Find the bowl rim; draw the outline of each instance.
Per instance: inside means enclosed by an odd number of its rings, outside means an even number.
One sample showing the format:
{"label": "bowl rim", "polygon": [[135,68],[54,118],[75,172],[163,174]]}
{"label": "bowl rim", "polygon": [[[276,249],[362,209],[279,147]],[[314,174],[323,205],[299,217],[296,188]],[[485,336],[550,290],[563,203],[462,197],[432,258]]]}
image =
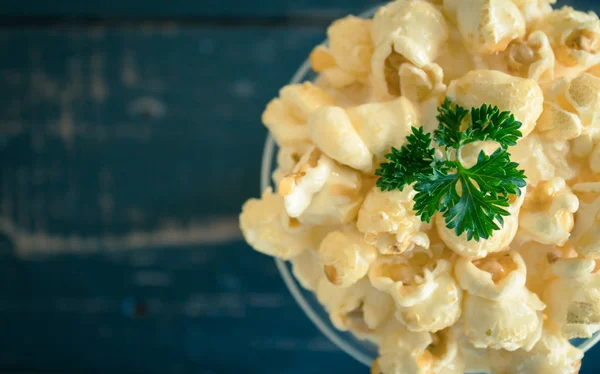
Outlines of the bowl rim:
{"label": "bowl rim", "polygon": [[[297,303],[312,322],[325,336],[339,348],[353,358],[368,367],[370,367],[373,361],[368,355],[360,351],[345,341],[338,335],[338,331],[331,328],[331,324],[325,322],[322,318],[317,315],[304,296],[288,267],[285,261],[275,257],[275,263],[282,278],[289,291]],[[272,185],[271,178],[274,155],[276,145],[274,139],[270,133],[268,133],[265,140],[262,157],[260,178],[261,188],[261,192]],[[301,83],[303,79],[311,69],[310,60],[306,59],[295,73],[292,78],[289,84],[294,84]],[[587,339],[582,344],[575,346],[585,353],[600,341],[600,332],[596,332],[592,337]],[[359,14],[358,17],[365,18],[372,17],[379,8],[386,3],[381,3]],[[327,39],[320,44],[327,45]]]}

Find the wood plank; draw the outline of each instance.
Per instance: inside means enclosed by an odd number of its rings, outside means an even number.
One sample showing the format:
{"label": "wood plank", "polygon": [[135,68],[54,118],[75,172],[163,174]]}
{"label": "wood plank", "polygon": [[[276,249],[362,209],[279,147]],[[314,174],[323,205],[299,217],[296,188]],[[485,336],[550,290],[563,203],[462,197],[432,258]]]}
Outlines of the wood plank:
{"label": "wood plank", "polygon": [[[56,256],[39,261],[25,261],[5,254],[0,242],[0,317],[3,332],[0,338],[0,371],[12,373],[31,372],[86,373],[126,372],[131,373],[243,373],[292,374],[321,373],[319,366],[326,361],[346,373],[363,373],[366,369],[333,346],[312,324],[296,304],[281,282],[271,259],[253,252],[241,244],[205,248],[189,247],[176,251],[163,248],[135,253],[98,254],[87,256]],[[224,253],[235,253],[226,262]]]}
{"label": "wood plank", "polygon": [[[373,6],[385,2],[374,0],[262,0],[260,2],[243,0],[204,0],[198,1],[182,0],[160,1],[155,0],[145,1],[90,0],[86,1],[68,0],[47,1],[43,0],[28,0],[20,1],[0,0],[0,15],[51,16],[69,17],[92,16],[135,17],[213,17],[217,16],[242,17],[323,17],[332,19],[347,14],[358,14]],[[600,9],[596,0],[559,0],[558,5],[568,5],[587,10],[596,10]]]}
{"label": "wood plank", "polygon": [[[35,235],[45,233],[71,240],[74,247],[94,247],[86,238],[101,237],[118,244],[119,235],[161,231],[167,244],[169,236],[189,235],[191,243],[201,239],[194,234],[209,221],[224,235],[239,238],[236,219],[243,201],[259,194],[260,161],[266,132],[259,119],[264,106],[290,78],[314,45],[322,39],[321,29],[275,30],[260,28],[236,29],[205,29],[169,28],[165,29],[71,30],[0,30],[0,49],[12,52],[0,61],[0,126],[0,229],[19,237],[24,246],[48,245],[48,239],[35,240]],[[127,239],[133,245],[140,236]],[[70,244],[63,240],[58,245]]]}
{"label": "wood plank", "polygon": [[56,1],[34,0],[27,0],[21,3],[7,0],[0,0],[0,14],[9,15],[21,15],[66,16],[70,17],[79,16],[162,17],[226,16],[264,17],[283,16],[300,16],[309,17],[316,14],[323,16],[337,16],[349,13],[359,13],[381,2],[376,0],[331,0],[327,1],[309,0],[263,0],[259,2],[240,0],[207,0],[197,1],[183,0],[161,1],[114,1],[91,0],[87,1],[65,0]]}

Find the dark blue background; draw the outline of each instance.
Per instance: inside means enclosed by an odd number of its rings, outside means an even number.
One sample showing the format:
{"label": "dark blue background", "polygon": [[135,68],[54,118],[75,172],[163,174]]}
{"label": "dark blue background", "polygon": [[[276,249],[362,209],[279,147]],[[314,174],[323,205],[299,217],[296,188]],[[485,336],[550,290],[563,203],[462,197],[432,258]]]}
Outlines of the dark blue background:
{"label": "dark blue background", "polygon": [[[302,313],[284,287],[271,259],[253,252],[241,240],[236,220],[243,200],[259,194],[260,155],[266,133],[259,119],[266,102],[286,83],[314,45],[323,40],[328,22],[346,13],[360,13],[375,1],[341,0],[297,0],[45,1],[0,1],[0,372],[19,371],[165,373],[322,373],[325,366],[336,373],[364,373],[368,370],[330,344]],[[599,348],[585,356],[583,374],[600,372]],[[579,7],[593,1],[578,1]]]}

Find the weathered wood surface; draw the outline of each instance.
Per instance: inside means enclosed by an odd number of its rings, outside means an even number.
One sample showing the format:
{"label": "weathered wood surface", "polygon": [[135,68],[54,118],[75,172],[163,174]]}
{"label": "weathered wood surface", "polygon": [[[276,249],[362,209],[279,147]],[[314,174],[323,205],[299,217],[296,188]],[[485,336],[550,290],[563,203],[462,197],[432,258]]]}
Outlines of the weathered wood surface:
{"label": "weathered wood surface", "polygon": [[[0,110],[0,362],[0,372],[18,371],[164,373],[322,373],[324,367],[336,373],[366,373],[366,369],[335,348],[312,325],[286,291],[271,259],[251,251],[241,240],[236,220],[242,201],[259,193],[259,166],[265,132],[259,117],[265,104],[290,77],[314,45],[322,40],[328,19],[337,13],[359,12],[374,1],[265,1],[261,2],[203,1],[140,2],[136,1],[0,1]],[[581,374],[600,372],[599,348],[587,354]],[[61,23],[62,16],[117,17],[87,25],[85,18]],[[119,16],[138,18],[131,25]]]}

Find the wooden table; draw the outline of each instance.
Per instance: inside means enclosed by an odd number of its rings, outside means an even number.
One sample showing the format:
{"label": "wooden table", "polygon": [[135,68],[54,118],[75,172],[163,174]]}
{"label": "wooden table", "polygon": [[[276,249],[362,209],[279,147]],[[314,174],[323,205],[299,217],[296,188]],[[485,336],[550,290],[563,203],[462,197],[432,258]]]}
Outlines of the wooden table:
{"label": "wooden table", "polygon": [[[0,0],[0,283],[0,372],[108,373],[241,373],[306,374],[327,372],[364,373],[368,370],[330,344],[302,313],[284,287],[271,259],[251,251],[241,240],[236,220],[243,200],[259,194],[259,165],[265,133],[259,117],[267,101],[286,83],[313,46],[322,40],[329,21],[346,13],[358,13],[376,2],[352,0],[264,0],[256,2],[238,0],[104,1]],[[587,354],[581,374],[600,372],[599,348]]]}

